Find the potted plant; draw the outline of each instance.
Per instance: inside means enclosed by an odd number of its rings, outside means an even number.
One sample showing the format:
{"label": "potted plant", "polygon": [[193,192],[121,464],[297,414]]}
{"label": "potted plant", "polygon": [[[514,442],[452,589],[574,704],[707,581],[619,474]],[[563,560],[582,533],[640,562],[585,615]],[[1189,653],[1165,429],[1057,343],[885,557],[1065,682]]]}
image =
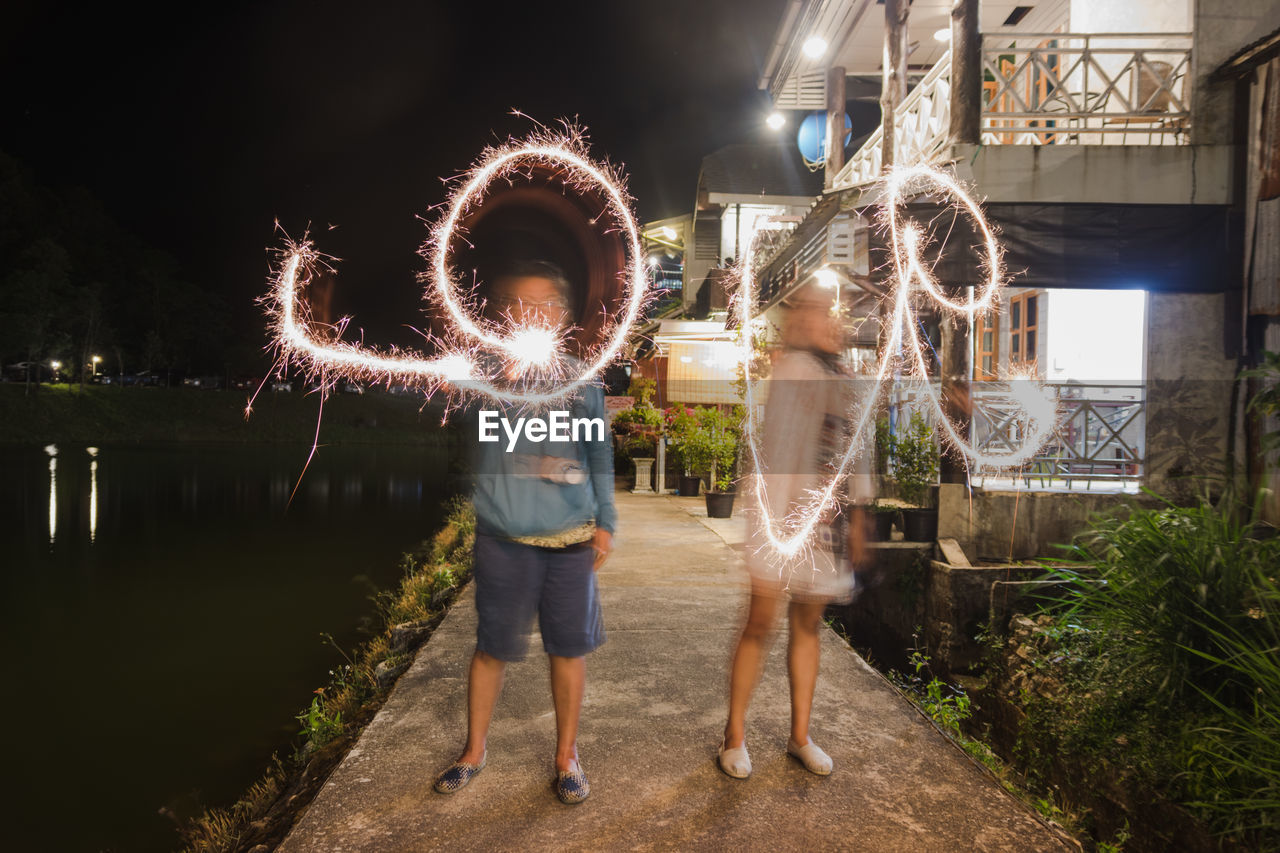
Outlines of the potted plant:
{"label": "potted plant", "polygon": [[874,528],[875,541],[887,542],[892,540],[892,528],[895,523],[901,524],[899,517],[900,508],[895,505],[881,503],[877,501],[870,507]]}
{"label": "potted plant", "polygon": [[733,489],[734,471],[739,439],[740,407],[735,407],[734,413],[726,413],[715,406],[698,410],[699,425],[694,434],[694,444],[698,451],[698,457],[707,466],[709,486],[705,496],[708,516],[714,518],[727,518],[731,516],[735,493]]}
{"label": "potted plant", "polygon": [[678,495],[684,497],[695,497],[699,494],[701,482],[695,464],[701,461],[689,443],[698,423],[696,410],[674,403],[665,413],[665,433],[668,439],[668,447],[672,454],[681,473],[679,480]]}
{"label": "potted plant", "polygon": [[908,426],[893,442],[893,470],[901,498],[913,506],[902,509],[904,536],[911,541],[931,541],[937,535],[937,508],[929,506],[932,487],[937,480],[939,469],[939,455],[932,428],[919,413],[912,413]]}

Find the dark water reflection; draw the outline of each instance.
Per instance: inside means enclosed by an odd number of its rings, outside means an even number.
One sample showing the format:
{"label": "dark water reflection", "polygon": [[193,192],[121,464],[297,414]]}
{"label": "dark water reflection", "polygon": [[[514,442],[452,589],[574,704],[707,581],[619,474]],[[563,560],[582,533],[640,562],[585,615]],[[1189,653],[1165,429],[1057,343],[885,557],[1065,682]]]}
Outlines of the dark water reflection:
{"label": "dark water reflection", "polygon": [[369,594],[399,581],[399,556],[433,531],[453,490],[446,449],[349,447],[321,448],[287,512],[285,508],[309,448],[224,446],[98,447],[0,447],[0,552],[3,562],[3,641],[12,665],[4,679],[3,716],[15,794],[6,797],[7,834],[21,849],[164,850],[177,847],[172,822],[161,809],[187,814],[198,804],[229,804],[264,768],[273,750],[285,754],[298,727],[293,718],[341,658],[318,637],[328,631],[348,650],[361,640],[360,623],[375,612]]}

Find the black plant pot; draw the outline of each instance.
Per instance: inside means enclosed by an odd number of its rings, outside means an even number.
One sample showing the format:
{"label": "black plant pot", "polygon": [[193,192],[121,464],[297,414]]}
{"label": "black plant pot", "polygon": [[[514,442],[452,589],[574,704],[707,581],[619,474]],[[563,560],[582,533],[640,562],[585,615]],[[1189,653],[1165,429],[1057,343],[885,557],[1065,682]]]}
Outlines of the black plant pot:
{"label": "black plant pot", "polygon": [[698,496],[701,482],[701,478],[697,476],[681,475],[679,479],[678,495],[682,497],[694,497]]}
{"label": "black plant pot", "polygon": [[935,540],[937,536],[938,511],[934,509],[907,508],[902,510],[904,538],[909,541],[920,542],[927,542]]}
{"label": "black plant pot", "polygon": [[726,492],[720,492],[706,491],[705,496],[708,517],[715,518],[731,518],[733,504],[736,493],[732,491]]}
{"label": "black plant pot", "polygon": [[898,515],[898,512],[872,512],[874,523],[874,532],[875,540],[881,542],[887,542],[892,540],[892,527]]}

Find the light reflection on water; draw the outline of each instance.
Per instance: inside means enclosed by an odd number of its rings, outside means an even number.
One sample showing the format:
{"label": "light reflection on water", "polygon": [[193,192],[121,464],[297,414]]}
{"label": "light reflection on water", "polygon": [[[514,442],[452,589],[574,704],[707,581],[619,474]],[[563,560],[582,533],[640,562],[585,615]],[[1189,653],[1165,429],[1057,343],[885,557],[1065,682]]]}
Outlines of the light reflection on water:
{"label": "light reflection on water", "polygon": [[[431,499],[447,486],[444,477],[410,476],[393,470],[373,471],[359,469],[327,470],[318,462],[302,479],[300,492],[306,495],[313,507],[360,507],[370,502],[396,504]],[[233,483],[225,483],[227,471],[212,472],[198,468],[182,471],[176,492],[176,508],[184,513],[198,514],[214,505],[224,509],[229,499],[233,506],[245,509],[259,509],[279,516],[287,513],[298,475],[298,471],[277,467],[235,478]],[[48,502],[47,525],[49,546],[57,545],[60,521],[64,536],[74,535],[78,528],[66,528],[66,522],[84,520],[83,529],[90,543],[96,542],[99,517],[99,463],[103,450],[95,446],[84,447],[85,464],[79,464],[78,448],[60,451],[58,444],[49,444],[42,449],[48,458]],[[77,488],[84,474],[84,506],[66,502],[68,487]],[[117,461],[121,452],[136,457],[139,449],[131,447],[115,451]],[[59,459],[64,481],[75,480],[59,488]],[[329,448],[329,456],[351,451]],[[148,492],[153,491],[156,483],[148,481]],[[59,509],[59,494],[65,499]]]}
{"label": "light reflection on water", "polygon": [[89,519],[89,531],[91,544],[96,540],[98,496],[97,483],[97,468],[98,464],[97,457],[99,451],[97,447],[87,447],[86,451],[91,458],[90,465],[90,478]]}
{"label": "light reflection on water", "polygon": [[51,546],[55,543],[57,523],[57,445],[49,444],[44,449],[49,458],[49,504],[48,521],[49,541]]}
{"label": "light reflection on water", "polygon": [[[188,815],[200,804],[228,805],[259,776],[275,750],[286,756],[299,724],[293,719],[341,658],[318,637],[329,632],[346,651],[361,643],[360,623],[376,613],[369,594],[399,582],[400,555],[434,533],[451,490],[449,455],[443,448],[321,447],[290,507],[285,506],[310,448],[304,447],[58,445],[0,448],[0,642],[19,651],[10,678],[31,701],[0,703],[0,728],[24,733],[13,742],[11,757],[25,780],[10,813],[18,850],[47,847],[49,826],[58,826],[62,850],[169,850],[179,845],[161,808]],[[78,820],[67,825],[64,798],[66,767],[76,767]]]}
{"label": "light reflection on water", "polygon": [[[57,465],[58,449],[56,443],[45,446],[44,451],[49,457],[49,501],[48,524],[49,542],[51,547],[56,544],[58,517],[57,486]],[[88,531],[90,543],[96,542],[98,506],[98,498],[97,477],[99,448],[91,446],[85,448],[89,461]]]}

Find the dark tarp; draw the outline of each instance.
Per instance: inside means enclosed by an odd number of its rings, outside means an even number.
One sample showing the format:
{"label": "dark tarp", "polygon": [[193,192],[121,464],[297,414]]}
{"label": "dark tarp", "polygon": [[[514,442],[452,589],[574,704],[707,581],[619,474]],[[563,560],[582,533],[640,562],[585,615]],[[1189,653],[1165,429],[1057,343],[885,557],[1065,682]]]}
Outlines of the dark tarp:
{"label": "dark tarp", "polygon": [[[1163,292],[1214,293],[1240,289],[1239,245],[1229,207],[1214,205],[1154,205],[991,203],[983,206],[988,219],[997,226],[1011,285],[1047,288],[1140,289]],[[910,204],[904,214],[930,227],[934,253],[944,237],[946,247],[933,271],[944,284],[970,284],[979,282],[978,253],[971,248],[980,244],[967,217],[933,204]]]}

